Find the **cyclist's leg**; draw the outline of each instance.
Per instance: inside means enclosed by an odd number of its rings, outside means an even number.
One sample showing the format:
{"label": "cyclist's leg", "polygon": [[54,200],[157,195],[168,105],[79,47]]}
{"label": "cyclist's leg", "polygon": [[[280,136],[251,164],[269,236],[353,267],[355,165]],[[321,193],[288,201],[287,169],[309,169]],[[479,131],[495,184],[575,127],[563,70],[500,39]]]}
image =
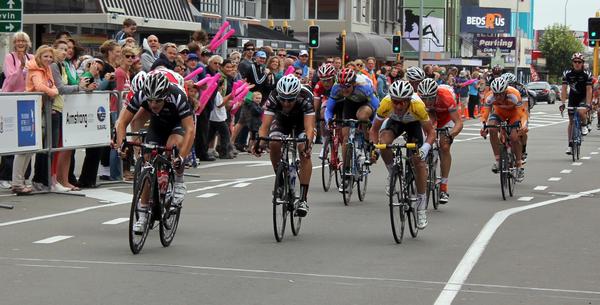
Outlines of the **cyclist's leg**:
{"label": "cyclist's leg", "polygon": [[[374,112],[370,105],[366,104],[358,108],[356,114],[357,120],[370,121],[374,113]],[[369,142],[369,134],[367,128],[367,126],[363,125],[359,126],[363,132],[365,139],[366,142]]]}
{"label": "cyclist's leg", "polygon": [[[281,158],[281,142],[271,141],[269,144],[269,154],[272,165],[274,171],[276,171],[279,162]],[[291,130],[285,126],[280,123],[277,119],[274,119],[270,127],[269,136],[273,138],[282,137],[283,135],[290,134]]]}
{"label": "cyclist's leg", "polygon": [[[427,187],[427,169],[426,162],[421,159],[420,154],[416,153],[411,158],[415,172],[416,179],[417,185],[417,191],[418,195],[422,195],[424,200]],[[403,123],[404,127],[403,127],[407,134],[407,138],[409,142],[417,143],[417,147],[421,147],[424,143],[423,134],[421,123],[417,121],[404,124]]]}
{"label": "cyclist's leg", "polygon": [[[490,142],[496,164],[498,162],[500,154],[500,150],[499,129],[497,128],[491,128],[490,130],[489,128]],[[500,121],[501,122],[505,119],[501,117],[496,114],[492,114],[489,118],[487,124],[490,125],[498,125]]]}
{"label": "cyclist's leg", "polygon": [[[356,105],[357,103],[348,102],[344,102],[342,117],[344,120],[351,119],[357,119],[357,112],[360,105]],[[347,156],[346,149],[347,149],[346,144],[348,140],[350,128],[348,127],[343,127],[342,130],[343,141],[342,144],[342,150],[343,154],[342,156],[344,164],[348,164],[351,160],[346,160]]]}
{"label": "cyclist's leg", "polygon": [[[449,173],[451,169],[452,158],[450,152],[451,144],[449,139],[447,133],[440,133],[439,148],[440,161],[440,165],[441,173],[440,171],[441,181],[441,185],[442,191],[447,192],[447,188]],[[454,121],[450,121],[445,125],[441,127],[450,130],[454,127]]]}
{"label": "cyclist's leg", "polygon": [[[180,206],[184,199],[185,195],[187,191],[186,187],[184,183],[184,168],[185,170],[184,162],[179,162],[178,166],[174,168],[175,172],[174,191],[174,198],[173,202],[175,206]],[[179,125],[172,129],[170,134],[166,142],[166,147],[170,148],[174,146],[181,147],[183,146],[183,144],[185,130]]]}
{"label": "cyclist's leg", "polygon": [[[379,134],[379,143],[386,144],[390,144],[401,134],[402,130],[400,123],[388,118],[382,123],[381,128]],[[391,149],[381,149],[381,156],[388,171],[390,173],[393,165],[393,153]]]}
{"label": "cyclist's leg", "polygon": [[[306,202],[307,200],[307,195],[309,187],[311,177],[312,173],[312,162],[310,156],[305,156],[300,153],[300,168],[299,177],[300,185],[301,189],[300,200]],[[297,130],[298,138],[305,138],[306,136],[303,130]],[[306,144],[302,143],[298,145],[298,151],[301,152],[305,149],[305,145]]]}

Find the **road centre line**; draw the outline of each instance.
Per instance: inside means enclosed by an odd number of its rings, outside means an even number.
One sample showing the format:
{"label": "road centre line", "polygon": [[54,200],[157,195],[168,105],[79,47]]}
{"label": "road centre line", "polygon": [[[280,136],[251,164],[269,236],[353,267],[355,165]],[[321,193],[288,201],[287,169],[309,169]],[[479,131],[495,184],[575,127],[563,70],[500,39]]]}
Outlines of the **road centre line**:
{"label": "road centre line", "polygon": [[208,198],[213,197],[217,195],[219,195],[219,193],[206,193],[196,196],[196,198]]}
{"label": "road centre line", "polygon": [[572,172],[572,170],[568,169],[564,169],[559,173],[564,174],[568,174]]}
{"label": "road centre line", "polygon": [[583,160],[589,160],[592,158],[589,156],[585,156],[580,158]]}
{"label": "road centre line", "polygon": [[[270,274],[288,276],[296,276],[320,278],[328,278],[350,280],[385,282],[418,283],[419,284],[444,285],[449,284],[446,282],[418,280],[394,278],[366,277],[359,276],[326,274],[306,273],[291,272],[257,269],[246,269],[226,267],[216,267],[192,265],[155,264],[147,263],[126,262],[110,261],[73,260],[65,259],[22,258],[21,258],[0,257],[0,260],[22,262],[53,263],[91,265],[127,266],[140,267],[150,267],[173,268],[197,270],[215,271],[245,273]],[[463,286],[508,289],[530,291],[540,291],[562,293],[584,294],[600,296],[600,291],[573,290],[556,288],[548,288],[502,285],[471,283],[464,283]],[[249,277],[246,275],[236,275],[239,277]],[[24,265],[18,263],[14,265]]]}
{"label": "road centre line", "polygon": [[574,162],[570,165],[575,166],[581,166],[582,164],[582,162]]}
{"label": "road centre line", "polygon": [[40,240],[34,242],[32,243],[41,244],[49,244],[57,242],[68,239],[74,237],[72,236],[68,236],[59,235],[55,236]]}
{"label": "road centre line", "polygon": [[532,204],[500,211],[496,213],[485,225],[467,251],[456,268],[434,304],[435,305],[450,305],[456,296],[461,290],[463,285],[485,250],[496,231],[504,222],[509,216],[528,210],[549,205],[563,201],[575,199],[585,196],[600,192],[600,189],[593,189],[595,190],[586,191],[560,198],[553,199]]}
{"label": "road centre line", "polygon": [[598,152],[594,151],[589,153],[592,155],[595,155],[600,154]]}
{"label": "road centre line", "polygon": [[114,225],[122,223],[129,221],[129,218],[117,218],[112,220],[101,223],[103,224],[110,225]]}
{"label": "road centre line", "polygon": [[536,190],[542,191],[547,189],[549,187],[547,186],[537,186],[533,189]]}
{"label": "road centre line", "polygon": [[560,181],[561,179],[561,177],[552,177],[547,180],[549,181]]}
{"label": "road centre line", "polygon": [[16,264],[17,266],[32,267],[52,268],[57,268],[76,269],[88,269],[88,267],[72,266],[68,266],[50,265],[43,265],[25,264]]}
{"label": "road centre line", "polygon": [[534,199],[534,197],[529,196],[526,196],[518,198],[518,201],[526,201],[526,202],[530,201]]}

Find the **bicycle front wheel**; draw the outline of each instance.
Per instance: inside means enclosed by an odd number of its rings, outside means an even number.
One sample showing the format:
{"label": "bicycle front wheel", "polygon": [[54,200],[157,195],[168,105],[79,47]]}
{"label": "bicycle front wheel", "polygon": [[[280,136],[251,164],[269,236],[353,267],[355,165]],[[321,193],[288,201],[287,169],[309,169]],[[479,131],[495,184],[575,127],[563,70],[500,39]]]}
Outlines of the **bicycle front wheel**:
{"label": "bicycle front wheel", "polygon": [[510,197],[513,197],[515,192],[516,182],[516,177],[518,174],[516,164],[516,159],[515,155],[511,152],[510,151],[509,156],[508,165],[509,171],[507,175],[507,181],[508,189]]}
{"label": "bicycle front wheel", "polygon": [[406,198],[403,197],[403,189],[402,180],[400,176],[400,173],[397,167],[394,167],[390,175],[389,182],[389,191],[388,195],[389,199],[389,206],[391,225],[393,236],[396,243],[401,243],[403,238],[406,217],[405,216],[405,206]]}
{"label": "bicycle front wheel", "polygon": [[345,157],[344,159],[345,161],[341,175],[342,179],[342,184],[343,192],[342,192],[344,204],[349,205],[351,198],[353,189],[354,181],[353,165],[354,161],[354,149],[353,145],[349,144],[346,147]]}
{"label": "bicycle front wheel", "polygon": [[418,233],[417,221],[417,217],[416,196],[417,198],[416,189],[416,183],[414,175],[409,161],[407,161],[407,165],[405,171],[405,183],[403,195],[407,198],[406,203],[405,210],[409,225],[409,230],[413,238],[416,238]]}
{"label": "bicycle front wheel", "polygon": [[[298,180],[293,187],[294,188],[289,197],[288,204],[288,209],[290,214],[291,228],[293,235],[296,236],[299,234],[302,220],[302,217],[299,217],[296,212],[301,194],[300,184]],[[299,177],[299,173],[296,168],[296,177]]]}
{"label": "bicycle front wheel", "polygon": [[[133,196],[130,211],[128,232],[129,234],[129,245],[133,254],[137,254],[142,250],[150,229],[151,220],[152,216],[151,212],[151,208],[149,204],[154,193],[154,182],[150,169],[145,169],[138,175],[137,189]],[[142,232],[138,232],[133,229],[142,214],[146,214],[147,220]],[[146,207],[142,208],[141,204],[142,196],[144,193],[148,194],[147,198],[148,202]]]}
{"label": "bicycle front wheel", "polygon": [[503,200],[506,200],[508,193],[508,178],[509,170],[510,170],[508,166],[507,159],[508,158],[506,149],[503,145],[503,147],[501,147],[499,165],[499,171],[501,190]]}
{"label": "bicycle front wheel", "polygon": [[[370,169],[369,165],[368,165],[363,162],[360,166],[359,172],[359,176],[357,184],[357,191],[359,199],[361,202],[365,200],[366,195],[368,180],[368,175],[370,171]],[[366,151],[364,153],[368,155]]]}
{"label": "bicycle front wheel", "polygon": [[272,202],[273,206],[273,226],[275,239],[279,242],[283,240],[285,229],[288,211],[287,203],[289,199],[289,192],[290,194],[287,169],[284,164],[280,163],[277,169],[275,179]]}
{"label": "bicycle front wheel", "polygon": [[168,247],[174,239],[178,226],[181,211],[181,207],[176,207],[172,208],[174,197],[174,174],[170,173],[167,187],[167,191],[163,198],[160,198],[161,204],[160,227],[159,232],[161,244],[165,247]]}
{"label": "bicycle front wheel", "polygon": [[427,183],[428,190],[427,194],[428,198],[428,203],[430,198],[433,206],[437,210],[439,206],[439,185],[437,175],[437,171],[438,159],[432,154],[428,163],[428,185]]}

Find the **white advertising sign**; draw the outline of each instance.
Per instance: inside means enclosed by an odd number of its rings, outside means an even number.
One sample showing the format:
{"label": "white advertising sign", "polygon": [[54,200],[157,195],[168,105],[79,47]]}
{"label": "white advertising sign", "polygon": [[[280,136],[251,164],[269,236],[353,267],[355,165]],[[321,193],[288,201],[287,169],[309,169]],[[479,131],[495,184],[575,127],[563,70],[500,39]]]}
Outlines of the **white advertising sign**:
{"label": "white advertising sign", "polygon": [[110,93],[83,93],[85,94],[64,95],[64,106],[62,115],[63,139],[63,147],[71,147],[89,145],[110,144],[110,110],[109,105]]}
{"label": "white advertising sign", "polygon": [[42,148],[42,124],[41,110],[42,108],[41,95],[0,95],[0,154],[21,152],[38,150]]}

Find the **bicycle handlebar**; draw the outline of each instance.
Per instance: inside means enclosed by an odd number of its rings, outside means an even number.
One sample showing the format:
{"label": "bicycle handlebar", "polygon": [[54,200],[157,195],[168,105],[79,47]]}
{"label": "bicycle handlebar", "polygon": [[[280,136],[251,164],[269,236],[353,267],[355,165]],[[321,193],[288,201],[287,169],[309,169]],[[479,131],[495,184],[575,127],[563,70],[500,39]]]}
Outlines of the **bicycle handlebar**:
{"label": "bicycle handlebar", "polygon": [[419,147],[417,147],[417,143],[411,143],[399,144],[395,143],[397,144],[375,144],[374,147],[378,149],[398,148],[406,148],[411,150],[415,150]]}
{"label": "bicycle handlebar", "polygon": [[284,138],[278,137],[259,137],[258,140],[270,141],[281,142],[294,142],[299,143],[306,142],[307,140],[307,138],[301,138],[283,137]]}

